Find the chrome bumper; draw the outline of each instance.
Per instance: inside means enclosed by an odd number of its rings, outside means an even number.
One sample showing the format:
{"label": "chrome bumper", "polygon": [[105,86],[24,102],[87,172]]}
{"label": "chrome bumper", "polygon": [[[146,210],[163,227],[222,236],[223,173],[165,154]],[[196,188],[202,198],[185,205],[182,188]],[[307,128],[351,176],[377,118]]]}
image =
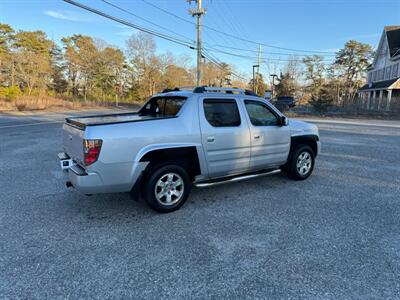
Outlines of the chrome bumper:
{"label": "chrome bumper", "polygon": [[61,169],[64,171],[68,179],[74,188],[85,194],[111,193],[116,192],[126,192],[130,191],[149,162],[137,162],[125,165],[126,166],[120,166],[113,164],[105,164],[99,161],[97,162],[94,171],[93,168],[86,169],[77,164],[65,153],[60,153],[58,156],[60,160]]}
{"label": "chrome bumper", "polygon": [[95,192],[104,185],[100,178],[98,174],[94,173],[89,173],[83,168],[77,164],[65,153],[59,153],[58,156],[60,163],[61,169],[66,173],[71,185],[77,189],[81,192],[85,194],[90,194]]}

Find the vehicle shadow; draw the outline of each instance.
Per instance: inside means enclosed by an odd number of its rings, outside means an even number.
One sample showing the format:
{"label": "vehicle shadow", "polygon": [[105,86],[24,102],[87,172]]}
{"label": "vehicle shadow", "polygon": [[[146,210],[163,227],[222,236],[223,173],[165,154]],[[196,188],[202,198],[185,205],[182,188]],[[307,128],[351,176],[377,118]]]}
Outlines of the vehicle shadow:
{"label": "vehicle shadow", "polygon": [[[179,215],[183,213],[190,214],[192,211],[203,208],[223,207],[233,202],[242,201],[244,206],[246,203],[246,198],[250,198],[257,194],[273,195],[276,190],[285,189],[292,181],[287,178],[283,173],[268,176],[202,188],[193,187],[190,195],[184,206],[176,212],[168,214],[164,216]],[[83,195],[73,192],[74,201],[70,202],[69,206],[73,205],[76,212],[78,214],[88,222],[100,222],[112,219],[123,222],[148,218],[159,215],[159,213],[154,211],[147,205],[143,196],[133,198],[129,193],[111,194],[103,194],[88,196]]]}

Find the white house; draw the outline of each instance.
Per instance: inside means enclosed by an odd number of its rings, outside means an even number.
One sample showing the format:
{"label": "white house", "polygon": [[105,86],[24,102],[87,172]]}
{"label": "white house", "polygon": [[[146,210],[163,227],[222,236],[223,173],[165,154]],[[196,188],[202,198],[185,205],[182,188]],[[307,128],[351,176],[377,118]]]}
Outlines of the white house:
{"label": "white house", "polygon": [[358,93],[365,109],[374,110],[396,110],[400,108],[400,26],[386,26],[382,34],[372,65],[369,66],[368,71],[368,79],[367,83],[359,89]]}

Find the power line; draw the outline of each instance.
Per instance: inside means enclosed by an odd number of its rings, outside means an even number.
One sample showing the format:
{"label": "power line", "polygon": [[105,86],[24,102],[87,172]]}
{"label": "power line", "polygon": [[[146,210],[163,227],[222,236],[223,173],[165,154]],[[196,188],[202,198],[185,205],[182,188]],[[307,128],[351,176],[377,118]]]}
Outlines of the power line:
{"label": "power line", "polygon": [[159,10],[164,12],[165,13],[175,17],[185,22],[194,25],[198,25],[194,22],[193,22],[181,17],[180,16],[166,10],[146,0],[140,0],[143,2]]}
{"label": "power line", "polygon": [[211,53],[207,51],[208,50],[203,48],[203,55],[204,53],[208,55],[208,59],[210,57],[221,66],[222,66],[223,62],[216,57],[216,56]]}
{"label": "power line", "polygon": [[[334,52],[311,50],[298,49],[281,47],[276,46],[264,43],[251,40],[237,36],[214,28],[207,25],[203,25],[203,27],[226,36],[228,36],[232,38],[253,44],[260,45],[267,47],[272,48],[289,51],[300,52],[309,53],[334,54]],[[187,23],[194,25],[196,25],[197,24],[181,17],[150,2],[146,0],[140,0],[143,2],[165,13],[175,17]]]}
{"label": "power line", "polygon": [[219,33],[236,39],[241,41],[263,46],[271,48],[289,51],[299,52],[310,53],[321,53],[332,54],[332,52],[318,51],[307,50],[299,49],[288,48],[275,46],[268,44],[247,39],[233,35],[229,33],[223,32],[219,30],[213,28],[206,25],[204,25],[204,27]]}
{"label": "power line", "polygon": [[[258,50],[247,49],[236,47],[232,47],[223,45],[215,44],[216,45],[212,45],[212,47],[217,47],[230,49],[234,50],[245,51],[249,52],[258,53]],[[275,55],[286,55],[303,57],[306,56],[310,56],[307,54],[299,54],[293,53],[275,52],[270,52],[262,51],[263,53]],[[323,55],[319,55],[321,56],[332,57],[336,56],[336,54],[327,54]]]}
{"label": "power line", "polygon": [[125,9],[106,0],[99,0],[117,9],[135,17],[148,23],[153,25],[166,31],[174,34],[189,40],[194,43],[195,41],[188,37],[158,24],[140,16],[136,14],[129,10]]}
{"label": "power line", "polygon": [[[122,24],[136,29],[147,33],[153,35],[180,45],[188,47],[195,50],[198,49],[187,42],[152,30],[139,26],[135,24],[114,16],[108,14],[80,3],[72,0],[63,0],[63,1],[93,13]],[[208,55],[205,55],[210,61],[221,69],[224,67],[219,62],[212,58]],[[246,80],[247,79],[233,72],[231,74],[239,78]]]}
{"label": "power line", "polygon": [[[226,68],[221,64],[223,63],[219,62],[217,58],[213,57],[208,53],[208,54],[203,52],[203,56],[209,60],[209,61],[215,65],[220,69],[224,71],[226,71]],[[247,80],[246,78],[230,70],[230,74],[234,76],[243,80]]]}
{"label": "power line", "polygon": [[[73,0],[63,0],[63,1],[88,11],[106,18],[136,29],[169,41],[192,49],[197,50],[197,48],[190,42],[194,42],[190,40],[189,41],[181,39],[162,33],[140,26],[133,23],[117,17],[111,15],[104,12],[77,2]],[[212,62],[217,65],[221,68],[223,68],[222,63],[210,52],[217,52],[228,55],[242,58],[254,60],[258,58],[252,56],[246,55],[242,55],[221,50],[213,48],[203,48],[204,51],[207,52],[207,58]],[[295,60],[268,58],[268,61],[302,61],[300,60]],[[247,79],[233,72],[230,73],[235,76],[242,79],[246,80]],[[104,0],[100,0],[108,4],[111,2]],[[261,61],[266,62],[265,57]],[[141,1],[147,2],[146,0]],[[112,3],[110,5],[114,6]],[[130,14],[134,13],[129,12]],[[191,23],[193,22],[187,21]]]}
{"label": "power line", "polygon": [[[229,18],[228,19],[232,25],[233,28],[235,29],[234,32],[237,36],[247,36],[246,27],[241,21],[242,18],[235,16],[235,14],[232,8],[232,5],[228,4],[224,1],[220,1],[220,5],[222,3],[225,7],[225,11],[226,11],[225,15],[230,15],[231,18]],[[254,44],[250,44],[247,42],[243,42],[245,43],[240,42],[240,46],[238,47],[232,47],[226,46],[226,49],[233,48],[245,47],[245,50],[248,51],[251,49],[252,53],[253,51],[257,53],[258,53],[258,50],[254,50]],[[258,48],[260,48],[261,44],[258,44]],[[230,19],[233,18],[233,21]],[[223,47],[226,45],[222,46]]]}
{"label": "power line", "polygon": [[[226,71],[226,70],[222,64],[222,62],[217,58],[213,55],[211,53],[207,52],[207,50],[203,48],[203,50],[206,52],[203,52],[203,56],[206,57],[206,58],[220,69]],[[230,70],[230,74],[231,74],[236,77],[246,81],[248,80],[244,77]]]}
{"label": "power line", "polygon": [[[222,66],[220,65],[211,58],[206,55],[203,56],[205,57],[218,68],[224,71],[226,71],[226,69]],[[245,81],[247,81],[247,79],[231,71],[229,71],[230,74],[236,77]]]}
{"label": "power line", "polygon": [[[215,4],[216,12],[219,17],[218,20],[224,21],[227,26],[219,27],[221,26],[213,26],[219,28],[227,28],[228,32],[232,32],[238,36],[242,34],[246,35],[243,30],[245,26],[238,26],[238,22],[240,21],[240,18],[234,18],[234,14],[232,10],[230,5],[226,5],[225,1],[216,1]],[[235,39],[231,39],[227,38],[230,43],[223,43],[226,45],[227,49],[232,48],[244,47],[249,48],[253,48],[253,44],[249,46],[247,42],[240,42]],[[261,53],[260,50],[261,46],[258,44],[258,73],[260,68],[261,63],[260,58]],[[229,47],[229,44],[234,44],[235,47]],[[235,20],[233,22],[231,17]],[[253,77],[253,84],[254,82],[254,75]],[[222,34],[221,37],[225,38]],[[221,10],[218,9],[221,8]]]}
{"label": "power line", "polygon": [[145,28],[135,24],[114,16],[108,14],[80,3],[72,0],[63,0],[63,1],[83,9],[106,18],[136,29],[147,33],[180,45],[188,47],[192,49],[196,49],[193,44],[187,41],[170,36],[156,31]]}
{"label": "power line", "polygon": [[[230,52],[222,50],[214,49],[207,48],[208,51],[212,52],[216,52],[232,56],[246,59],[257,60],[258,58],[254,56],[247,55],[243,55]],[[298,59],[288,59],[270,58],[263,58],[263,61],[267,60],[274,61],[295,61],[302,62],[302,60]]]}
{"label": "power line", "polygon": [[[219,17],[216,19],[212,19],[210,20],[214,23],[209,23],[209,26],[215,28],[226,28],[224,29],[230,32],[234,32],[235,34],[240,35],[239,32],[237,32],[228,18],[226,18],[226,14],[227,14],[226,10],[221,8],[220,5],[224,1],[210,1],[210,5],[213,4],[212,9],[212,11]],[[222,35],[218,35],[219,40],[223,39],[222,43],[225,45],[232,45],[236,46],[240,45],[237,43],[244,44],[234,39],[229,38]]]}

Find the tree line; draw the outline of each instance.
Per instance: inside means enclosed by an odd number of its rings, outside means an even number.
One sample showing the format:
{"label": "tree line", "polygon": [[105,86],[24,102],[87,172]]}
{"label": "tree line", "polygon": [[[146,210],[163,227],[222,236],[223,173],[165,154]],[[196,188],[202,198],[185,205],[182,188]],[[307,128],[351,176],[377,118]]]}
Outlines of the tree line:
{"label": "tree line", "polygon": [[[64,95],[85,101],[93,100],[100,101],[131,100],[140,101],[161,90],[181,86],[193,86],[195,82],[195,69],[189,65],[190,57],[176,57],[170,52],[163,54],[157,54],[155,41],[150,35],[140,32],[131,36],[127,41],[125,50],[109,45],[105,41],[88,36],[77,34],[62,38],[59,45],[50,39],[43,31],[16,31],[10,26],[6,24],[0,24],[0,97],[13,99],[23,94],[30,96],[47,94],[52,95]],[[230,66],[226,64],[217,66],[210,62],[206,62],[203,66],[203,83],[210,85],[225,85],[230,71]]]}
{"label": "tree line", "polygon": [[[152,36],[139,32],[133,35],[127,40],[125,50],[108,44],[102,40],[79,34],[63,37],[58,44],[48,38],[44,31],[16,31],[8,24],[0,24],[0,98],[12,101],[21,95],[34,96],[42,95],[63,96],[84,101],[142,101],[151,95],[164,89],[180,86],[193,86],[195,82],[195,68],[191,66],[190,57],[176,57],[170,52],[158,55],[155,42]],[[371,46],[354,41],[350,41],[345,44],[344,48],[338,51],[332,63],[327,64],[322,56],[314,55],[305,57],[300,61],[294,58],[289,60],[286,66],[279,76],[275,88],[275,95],[292,96],[312,104],[316,107],[328,104],[344,104],[353,102],[356,91],[363,81],[366,69],[371,60],[373,53]],[[212,86],[232,86],[252,89],[254,85],[256,92],[263,96],[265,91],[272,88],[265,83],[262,74],[256,74],[255,81],[234,80],[232,74],[235,68],[227,63],[215,64],[207,60],[202,67],[202,84]]]}
{"label": "tree line", "polygon": [[357,91],[365,82],[367,69],[372,61],[374,51],[370,45],[358,42],[354,40],[347,41],[343,48],[338,51],[331,62],[327,63],[324,57],[319,55],[306,56],[300,61],[293,59],[289,61],[285,69],[278,77],[278,82],[275,88],[277,95],[292,96],[302,101],[300,102],[311,104],[317,111],[324,112],[330,105],[341,106],[352,106],[356,105],[356,97]]}

